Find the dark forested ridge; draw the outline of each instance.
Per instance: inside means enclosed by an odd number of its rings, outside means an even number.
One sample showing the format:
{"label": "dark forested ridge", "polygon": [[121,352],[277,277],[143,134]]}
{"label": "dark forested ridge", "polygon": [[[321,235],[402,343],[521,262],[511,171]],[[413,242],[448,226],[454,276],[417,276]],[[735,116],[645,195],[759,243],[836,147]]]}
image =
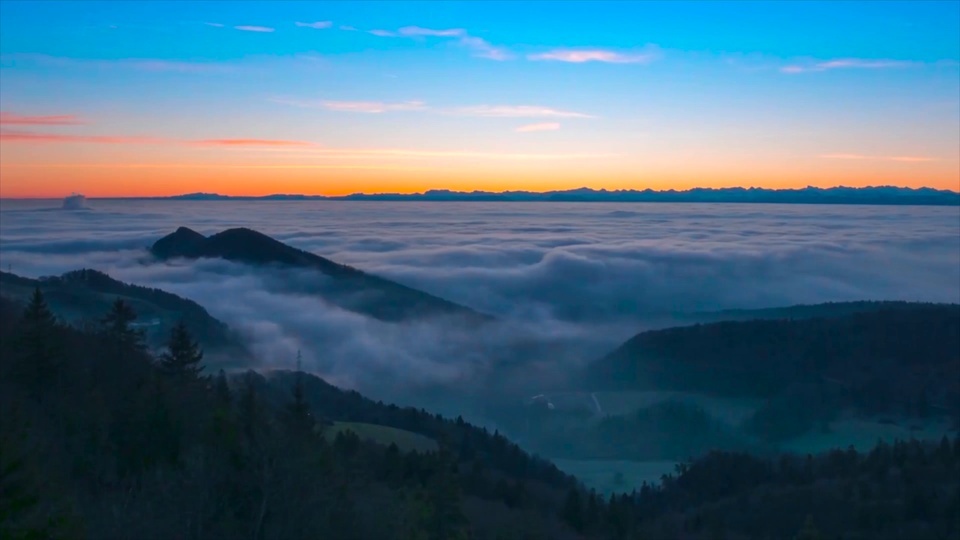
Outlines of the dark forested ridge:
{"label": "dark forested ridge", "polygon": [[134,324],[142,326],[148,346],[159,347],[176,321],[183,320],[190,330],[210,353],[230,357],[236,361],[247,359],[249,354],[241,338],[224,323],[210,315],[205,308],[193,301],[159,289],[139,286],[121,282],[100,271],[89,269],[81,269],[54,276],[32,279],[5,272],[0,272],[0,295],[22,302],[26,301],[38,286],[53,310],[66,321],[76,326],[96,324],[116,298],[122,298],[135,309],[139,317]]}
{"label": "dark forested ridge", "polygon": [[[585,490],[546,461],[530,456],[499,434],[423,411],[377,403],[299,372],[205,374],[203,352],[184,325],[176,325],[161,356],[147,353],[141,333],[130,324],[137,314],[121,299],[114,300],[98,327],[76,328],[59,324],[38,288],[25,305],[0,298],[0,487],[0,538],[274,539],[327,538],[416,539],[541,539],[588,538],[639,539],[705,538],[953,538],[960,529],[960,439],[881,445],[867,455],[850,450],[813,457],[755,458],[745,454],[714,453],[682,466],[658,486],[606,498]],[[404,453],[395,446],[365,441],[347,431],[324,437],[331,421],[365,422],[414,432],[438,442],[438,451]]]}
{"label": "dark forested ridge", "polygon": [[[301,373],[209,375],[202,372],[202,351],[180,327],[172,333],[167,349],[156,359],[145,350],[140,333],[129,325],[131,310],[119,299],[98,327],[83,329],[59,325],[38,290],[26,307],[0,298],[0,399],[3,412],[0,445],[0,538],[223,538],[293,539],[300,538],[575,538],[580,536],[558,517],[563,498],[577,483],[547,462],[530,457],[500,435],[421,411],[387,406],[335,388],[314,377]],[[327,442],[321,431],[332,420],[364,420],[422,433],[441,443],[440,452],[404,454],[395,447],[366,442],[346,432]]]}
{"label": "dark forested ridge", "polygon": [[151,253],[159,259],[182,258],[218,258],[255,265],[278,265],[290,268],[317,270],[333,280],[333,287],[315,290],[328,300],[345,308],[387,321],[397,321],[411,318],[433,316],[461,316],[473,321],[489,320],[489,316],[478,313],[474,310],[395,282],[287,245],[259,232],[246,228],[229,229],[208,237],[185,227],[180,227],[175,232],[160,239],[151,248]]}
{"label": "dark forested ridge", "polygon": [[686,314],[680,314],[679,318],[688,320],[692,323],[705,323],[725,321],[746,321],[762,319],[790,319],[833,318],[862,313],[903,309],[908,310],[914,310],[919,306],[936,307],[944,304],[927,304],[903,301],[849,301],[847,302],[828,302],[816,304],[801,304],[782,307],[751,309],[731,309],[716,311],[709,311]]}
{"label": "dark forested ridge", "polygon": [[960,306],[917,304],[828,318],[784,319],[723,322],[643,332],[588,368],[587,380],[600,387],[651,388],[694,391],[720,395],[747,396],[774,399],[790,394],[819,401],[828,397],[840,400],[836,406],[855,406],[864,411],[879,413],[896,412],[919,414],[933,410],[955,414],[960,410]]}

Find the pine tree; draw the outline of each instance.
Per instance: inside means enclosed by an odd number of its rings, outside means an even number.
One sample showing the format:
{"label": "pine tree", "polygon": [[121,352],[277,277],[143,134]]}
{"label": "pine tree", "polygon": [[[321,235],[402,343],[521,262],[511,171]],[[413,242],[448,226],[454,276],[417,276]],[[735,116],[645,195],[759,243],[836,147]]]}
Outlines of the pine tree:
{"label": "pine tree", "polygon": [[17,369],[34,394],[38,395],[43,385],[52,375],[56,368],[57,359],[60,353],[56,333],[57,321],[48,307],[42,292],[37,286],[21,318],[22,331],[19,342],[23,354]]}
{"label": "pine tree", "polygon": [[241,427],[246,438],[250,443],[256,443],[261,413],[259,401],[254,380],[255,376],[251,370],[245,374],[243,390],[239,398],[239,418]]}
{"label": "pine tree", "polygon": [[562,509],[561,518],[577,532],[581,532],[585,529],[584,511],[579,490],[573,487],[568,494]]}
{"label": "pine tree", "polygon": [[298,351],[296,364],[297,368],[294,383],[292,390],[292,402],[288,404],[287,409],[291,430],[298,435],[302,435],[311,431],[314,422],[310,408],[304,396],[301,365],[302,358],[300,351]]}
{"label": "pine tree", "polygon": [[426,499],[433,511],[427,530],[430,539],[441,540],[460,540],[468,537],[467,526],[467,520],[462,511],[462,502],[461,489],[456,473],[456,463],[452,454],[445,449],[441,449],[437,456],[436,470],[430,479],[427,486]]}
{"label": "pine tree", "polygon": [[121,347],[128,347],[139,350],[145,350],[145,340],[143,331],[132,327],[132,323],[137,319],[136,313],[130,305],[121,298],[117,298],[112,305],[110,311],[101,321],[107,334]]}
{"label": "pine tree", "polygon": [[168,374],[196,378],[204,368],[199,365],[203,357],[203,353],[198,344],[192,337],[184,322],[180,320],[172,329],[166,346],[168,350],[160,356],[160,368]]}
{"label": "pine tree", "polygon": [[232,401],[232,394],[228,384],[224,370],[220,369],[216,377],[214,388],[214,394],[219,405],[228,409]]}

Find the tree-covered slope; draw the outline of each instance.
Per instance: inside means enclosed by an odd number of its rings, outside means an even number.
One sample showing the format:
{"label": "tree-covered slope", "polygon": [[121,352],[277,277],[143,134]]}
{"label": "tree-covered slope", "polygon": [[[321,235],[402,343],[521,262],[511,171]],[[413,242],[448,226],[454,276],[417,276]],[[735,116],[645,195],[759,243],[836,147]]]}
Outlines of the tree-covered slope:
{"label": "tree-covered slope", "polygon": [[602,387],[699,391],[706,393],[769,398],[779,395],[789,388],[804,384],[831,385],[873,407],[904,405],[923,399],[942,407],[951,407],[960,395],[960,306],[916,304],[828,318],[754,320],[700,324],[641,333],[587,368],[589,384]]}
{"label": "tree-covered slope", "polygon": [[189,299],[158,289],[129,284],[119,281],[100,271],[89,269],[81,269],[56,276],[32,279],[5,272],[0,272],[0,295],[21,302],[26,301],[37,286],[43,292],[53,310],[68,323],[79,326],[94,324],[107,312],[110,305],[119,297],[133,307],[138,316],[134,324],[143,329],[148,343],[152,347],[160,346],[175,323],[182,319],[210,354],[217,355],[224,362],[240,363],[249,358],[249,354],[241,338],[224,323],[210,315],[204,307]]}
{"label": "tree-covered slope", "polygon": [[[26,306],[0,298],[0,456],[0,538],[77,538],[348,539],[675,539],[827,537],[845,539],[955,538],[960,529],[960,440],[880,445],[867,455],[850,450],[806,457],[757,458],[746,454],[715,453],[681,466],[661,483],[607,499],[586,491],[547,462],[530,456],[500,435],[416,409],[385,405],[296,372],[205,376],[196,372],[202,353],[190,336],[177,329],[160,358],[147,353],[129,324],[129,306],[116,301],[104,326],[81,329],[60,325],[37,289]],[[402,452],[397,446],[368,442],[345,431],[328,439],[323,432],[330,421],[363,422],[417,433],[438,442],[438,451]]]}

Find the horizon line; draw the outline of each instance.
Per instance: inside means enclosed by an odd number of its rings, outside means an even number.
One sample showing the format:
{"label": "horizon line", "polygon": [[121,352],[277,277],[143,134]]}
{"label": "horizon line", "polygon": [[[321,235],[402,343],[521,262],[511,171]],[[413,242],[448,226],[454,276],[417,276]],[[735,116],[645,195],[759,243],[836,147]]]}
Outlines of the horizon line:
{"label": "horizon line", "polygon": [[[436,196],[454,197],[523,195],[533,197],[555,195],[573,195],[582,194],[615,195],[621,194],[670,195],[696,194],[701,192],[718,193],[762,192],[772,194],[788,194],[807,191],[826,192],[844,190],[858,192],[887,189],[897,190],[904,193],[929,192],[940,195],[960,195],[960,190],[943,189],[926,186],[915,187],[892,185],[847,186],[842,184],[828,187],[808,185],[801,187],[779,188],[770,188],[755,186],[697,187],[682,189],[627,188],[623,189],[592,188],[584,186],[569,189],[540,191],[524,190],[508,190],[498,191],[476,190],[467,191],[436,188],[413,192],[354,192],[346,194],[336,195],[317,193],[283,193],[279,192],[260,195],[238,194],[234,195],[202,191],[163,195],[99,196],[86,196],[75,191],[68,195],[61,196],[9,197],[0,196],[0,200],[58,200],[77,195],[89,200],[161,200],[174,199],[187,200],[191,198],[211,200],[218,199],[248,199],[297,198],[320,200],[332,200],[355,199],[378,197],[395,197],[399,199]],[[896,196],[896,192],[889,195]]]}

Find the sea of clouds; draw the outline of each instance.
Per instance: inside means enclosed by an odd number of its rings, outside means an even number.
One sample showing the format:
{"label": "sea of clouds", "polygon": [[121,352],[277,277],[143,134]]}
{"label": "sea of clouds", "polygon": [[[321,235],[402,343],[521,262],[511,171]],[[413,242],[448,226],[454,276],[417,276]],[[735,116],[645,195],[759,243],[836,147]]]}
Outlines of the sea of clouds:
{"label": "sea of clouds", "polygon": [[[305,367],[334,381],[379,396],[397,396],[415,385],[508,378],[506,373],[542,381],[604,354],[640,330],[668,325],[683,313],[735,308],[757,308],[845,300],[902,300],[960,302],[960,207],[709,204],[518,203],[323,201],[142,201],[92,200],[84,210],[62,210],[59,201],[4,201],[0,202],[0,266],[31,278],[85,267],[99,269],[123,281],[157,287],[195,300],[249,338],[261,367],[291,367],[297,350],[302,350]],[[253,228],[289,244],[497,316],[501,322],[475,329],[438,321],[386,324],[326,303],[310,292],[313,282],[321,290],[323,277],[308,273],[259,269],[220,260],[154,262],[145,248],[182,225],[208,235],[238,225]],[[494,369],[507,364],[515,371]]]}

